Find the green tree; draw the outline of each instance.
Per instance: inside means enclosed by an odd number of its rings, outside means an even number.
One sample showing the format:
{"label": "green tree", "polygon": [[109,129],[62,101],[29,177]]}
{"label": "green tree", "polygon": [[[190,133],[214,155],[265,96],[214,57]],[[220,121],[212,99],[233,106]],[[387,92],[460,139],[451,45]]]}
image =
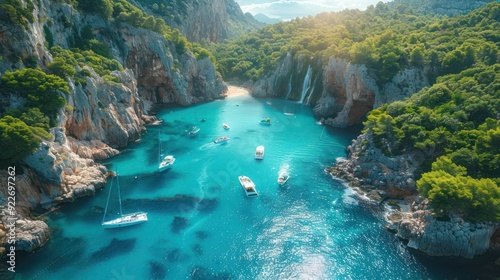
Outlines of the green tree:
{"label": "green tree", "polygon": [[48,68],[50,72],[62,78],[73,77],[75,76],[76,72],[75,68],[71,65],[66,62],[64,58],[60,57],[55,57],[52,62],[48,64]]}
{"label": "green tree", "polygon": [[68,83],[61,78],[55,75],[45,73],[39,69],[25,68],[12,72],[8,71],[3,75],[1,79],[6,88],[10,90],[18,93],[27,100],[26,105],[33,108],[36,107],[46,115],[50,117],[52,125],[55,125],[55,120],[58,110],[64,106],[65,100],[61,94],[62,93],[70,94]]}
{"label": "green tree", "polygon": [[4,148],[0,149],[0,165],[5,166],[11,164],[16,163],[27,155],[36,150],[40,142],[25,123],[19,119],[10,116],[6,116],[0,119],[0,141]]}
{"label": "green tree", "polygon": [[417,47],[413,49],[410,54],[410,60],[412,64],[419,67],[423,67],[425,63],[424,58],[424,51],[422,47]]}
{"label": "green tree", "polygon": [[85,12],[92,14],[96,14],[106,19],[110,17],[111,17],[113,10],[113,2],[110,0],[78,0],[78,8],[84,11]]}

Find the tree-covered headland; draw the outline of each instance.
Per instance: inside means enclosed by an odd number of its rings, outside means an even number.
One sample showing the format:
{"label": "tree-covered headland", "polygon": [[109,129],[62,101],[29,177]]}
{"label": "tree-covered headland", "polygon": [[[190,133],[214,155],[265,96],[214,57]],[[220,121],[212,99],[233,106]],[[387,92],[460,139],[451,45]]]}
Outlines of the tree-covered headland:
{"label": "tree-covered headland", "polygon": [[376,75],[378,85],[382,86],[401,70],[411,67],[423,68],[427,74],[432,86],[424,89],[407,100],[395,102],[371,111],[364,123],[364,132],[372,135],[375,145],[388,156],[395,156],[414,151],[421,151],[428,156],[416,175],[419,179],[417,185],[419,193],[428,199],[438,217],[455,214],[474,221],[483,220],[500,221],[500,16],[500,3],[493,2],[468,14],[452,17],[423,14],[409,5],[400,4],[394,5],[380,3],[364,11],[352,10],[328,13],[267,26],[256,32],[209,47],[216,57],[220,72],[225,78],[239,77],[255,80],[275,69],[275,64],[289,52],[296,58],[301,55],[311,60],[326,64],[330,57],[341,58],[355,64],[363,64]]}

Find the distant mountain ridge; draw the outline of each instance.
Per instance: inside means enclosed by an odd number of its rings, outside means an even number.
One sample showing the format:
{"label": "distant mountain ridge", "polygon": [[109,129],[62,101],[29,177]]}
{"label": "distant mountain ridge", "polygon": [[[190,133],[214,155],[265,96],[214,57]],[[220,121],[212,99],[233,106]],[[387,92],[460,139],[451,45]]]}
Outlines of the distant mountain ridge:
{"label": "distant mountain ridge", "polygon": [[280,22],[281,22],[281,20],[277,18],[271,18],[265,15],[265,14],[260,13],[253,16],[256,20],[267,24],[274,24]]}
{"label": "distant mountain ridge", "polygon": [[399,5],[404,5],[409,6],[413,8],[415,12],[422,14],[426,14],[443,15],[452,16],[460,14],[466,14],[478,8],[485,6],[488,3],[496,0],[458,0],[454,1],[442,0],[394,0],[394,1],[387,3],[390,7],[396,8]]}

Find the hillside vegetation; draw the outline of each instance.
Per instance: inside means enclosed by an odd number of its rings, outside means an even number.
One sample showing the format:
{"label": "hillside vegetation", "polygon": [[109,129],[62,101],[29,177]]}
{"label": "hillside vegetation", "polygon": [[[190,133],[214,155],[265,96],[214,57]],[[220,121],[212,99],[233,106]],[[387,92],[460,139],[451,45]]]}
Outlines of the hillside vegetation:
{"label": "hillside vegetation", "polygon": [[316,16],[299,19],[267,26],[256,32],[222,44],[212,45],[210,49],[216,57],[220,73],[226,78],[239,77],[256,80],[264,74],[272,71],[277,61],[290,52],[296,57],[303,54],[306,59],[327,63],[329,57],[342,58],[353,63],[364,64],[377,75],[379,85],[386,83],[400,70],[410,66],[423,67],[430,66],[429,77],[432,81],[439,75],[459,72],[464,69],[471,66],[477,61],[483,61],[490,65],[496,63],[498,59],[500,4],[495,2],[469,14],[452,18],[424,15],[416,13],[411,6],[399,5],[393,10],[381,2],[375,6],[369,7],[366,11],[350,10],[339,12],[323,13]]}
{"label": "hillside vegetation", "polygon": [[398,101],[371,111],[365,124],[365,133],[372,133],[375,146],[381,149],[388,156],[398,155],[407,152],[418,150],[431,155],[422,166],[422,176],[417,185],[420,194],[428,198],[436,213],[441,216],[453,213],[459,214],[470,220],[500,220],[500,63],[491,66],[479,65],[465,70],[458,74],[448,75],[438,78],[437,83],[404,101]]}
{"label": "hillside vegetation", "polygon": [[[0,88],[3,98],[17,100],[16,105],[9,109],[0,107],[0,142],[13,149],[1,149],[0,154],[0,166],[16,163],[35,150],[42,140],[49,140],[53,137],[49,132],[50,128],[57,125],[56,118],[62,108],[68,111],[72,110],[71,106],[65,106],[66,100],[65,95],[70,94],[68,81],[72,80],[76,85],[85,86],[87,77],[92,77],[91,69],[109,83],[119,83],[118,77],[112,75],[112,71],[124,69],[121,63],[114,59],[109,46],[95,37],[91,25],[76,26],[63,15],[61,18],[65,28],[72,30],[68,40],[70,49],[64,49],[60,46],[56,46],[54,38],[59,34],[52,34],[47,24],[55,24],[48,21],[43,27],[46,48],[50,50],[53,59],[41,66],[34,56],[24,57],[20,50],[15,50],[4,57],[0,56],[0,60],[22,63],[26,68],[2,73],[0,80]],[[144,28],[161,34],[168,40],[173,43],[173,51],[182,54],[186,52],[191,52],[199,59],[207,57],[213,58],[209,52],[198,44],[189,42],[179,31],[168,26],[164,20],[147,14],[125,0],[112,1],[108,0],[67,0],[66,3],[70,4],[85,16],[91,15],[99,17],[118,27],[128,24],[138,28]],[[30,24],[34,22],[33,12],[35,5],[30,1],[23,2],[16,0],[0,0],[0,24],[24,31],[31,29]]]}
{"label": "hillside vegetation", "polygon": [[354,64],[364,64],[376,75],[378,85],[382,86],[401,70],[410,67],[425,68],[432,86],[424,89],[407,100],[395,102],[372,111],[368,116],[363,132],[373,134],[374,144],[388,156],[395,156],[418,150],[429,155],[419,171],[417,186],[421,195],[428,198],[437,216],[459,215],[469,220],[500,220],[500,96],[500,3],[493,2],[466,15],[451,17],[424,15],[410,5],[403,5],[412,1],[399,1],[398,5],[381,3],[370,7],[365,11],[347,10],[336,13],[325,13],[315,16],[267,26],[257,32],[211,47],[217,59],[220,71],[226,78],[239,77],[256,80],[263,75],[274,70],[275,64],[289,52],[296,58],[301,55],[308,60],[326,63],[330,57],[342,58]]}

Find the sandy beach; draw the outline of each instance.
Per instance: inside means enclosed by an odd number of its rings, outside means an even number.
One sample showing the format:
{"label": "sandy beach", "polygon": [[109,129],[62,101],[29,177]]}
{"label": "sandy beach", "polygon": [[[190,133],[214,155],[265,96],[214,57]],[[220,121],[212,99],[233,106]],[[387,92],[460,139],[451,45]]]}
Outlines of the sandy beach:
{"label": "sandy beach", "polygon": [[236,86],[234,86],[228,85],[228,91],[225,93],[226,97],[232,97],[242,95],[249,94],[249,89],[247,88]]}

